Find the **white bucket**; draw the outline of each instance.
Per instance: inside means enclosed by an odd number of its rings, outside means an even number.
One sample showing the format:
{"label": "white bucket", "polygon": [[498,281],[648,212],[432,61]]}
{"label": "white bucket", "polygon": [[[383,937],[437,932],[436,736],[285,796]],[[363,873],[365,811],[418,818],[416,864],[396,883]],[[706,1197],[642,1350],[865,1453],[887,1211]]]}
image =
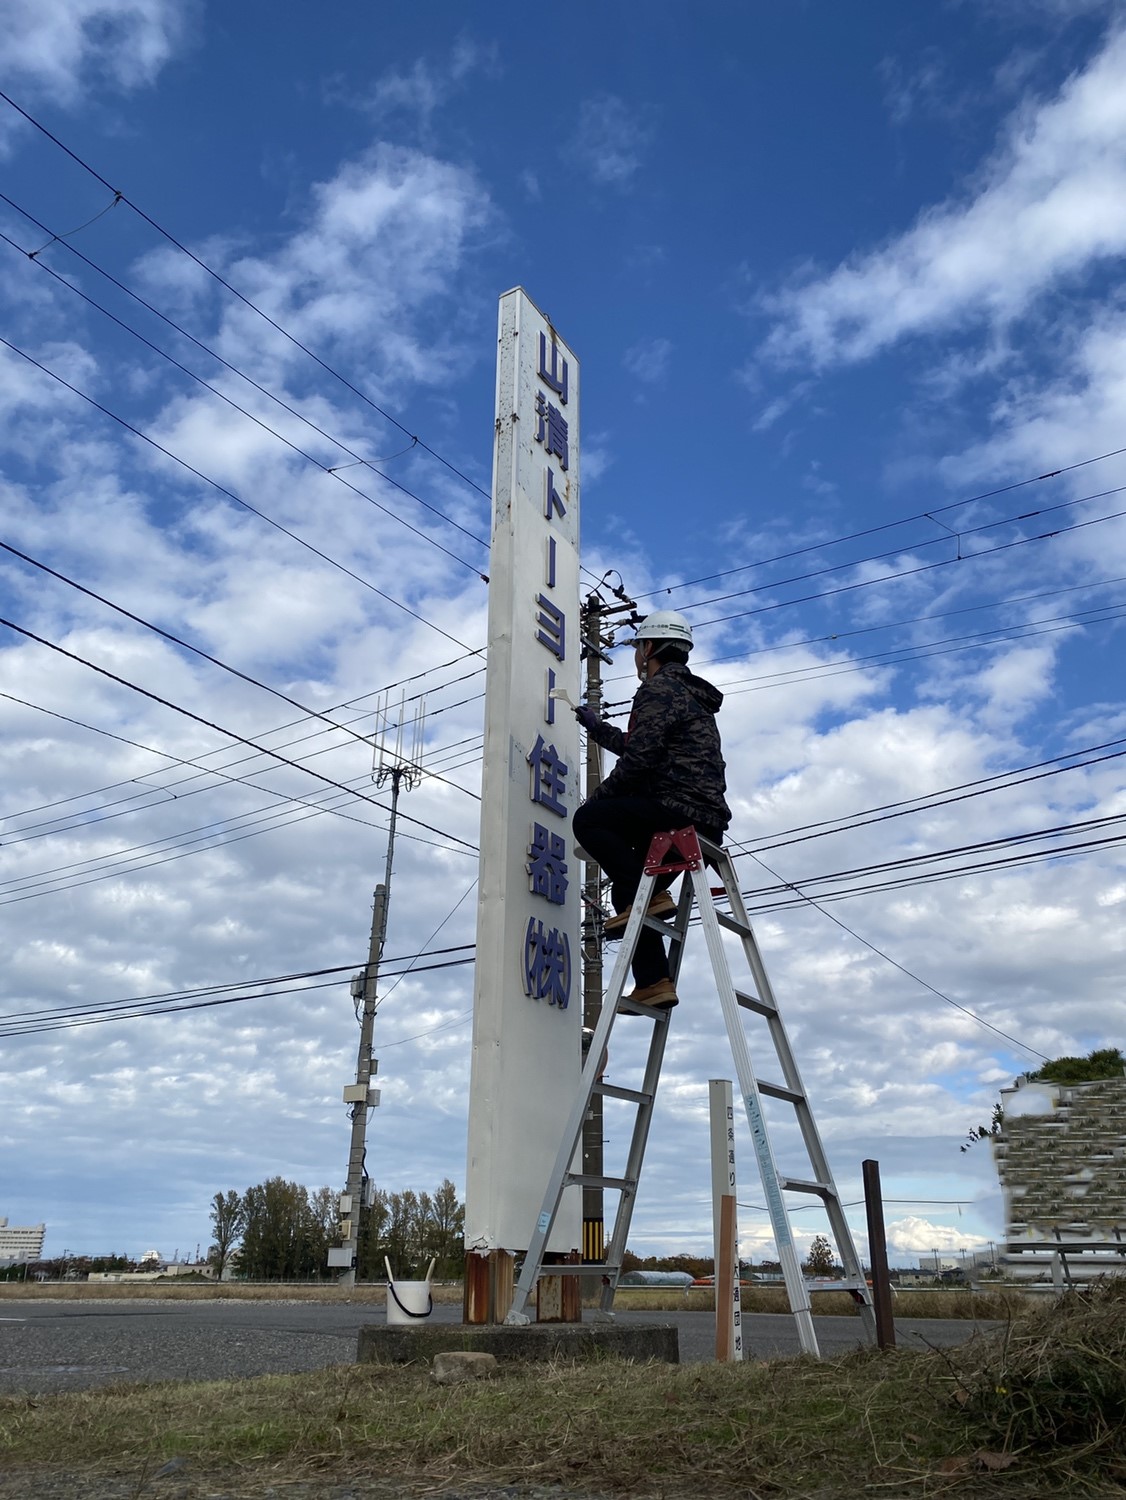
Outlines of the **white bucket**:
{"label": "white bucket", "polygon": [[425,1280],[396,1280],[393,1276],[389,1264],[385,1258],[388,1279],[387,1298],[387,1325],[409,1326],[425,1320],[432,1314],[433,1302],[431,1292],[431,1278],[435,1262],[432,1260]]}

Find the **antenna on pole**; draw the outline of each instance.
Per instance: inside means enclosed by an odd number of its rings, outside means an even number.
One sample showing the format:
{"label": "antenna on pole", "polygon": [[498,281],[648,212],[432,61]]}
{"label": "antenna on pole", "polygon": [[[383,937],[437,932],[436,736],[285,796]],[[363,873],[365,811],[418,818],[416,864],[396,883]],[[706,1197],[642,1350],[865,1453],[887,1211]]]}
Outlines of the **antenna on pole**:
{"label": "antenna on pole", "polygon": [[361,1028],[355,1082],[344,1087],[343,1100],[350,1108],[352,1124],[346,1189],[339,1202],[342,1246],[329,1248],[328,1265],[342,1268],[340,1285],[355,1285],[362,1210],[372,1207],[374,1185],[366,1169],[366,1139],[369,1111],[380,1103],[380,1090],[369,1085],[379,1066],[372,1055],[374,1020],[377,1007],[378,973],[386,935],[399,795],[402,788],[413,789],[422,780],[425,731],[425,697],[419,698],[408,730],[406,692],[401,692],[398,704],[392,704],[389,693],[382,694],[376,706],[371,777],[378,787],[391,782],[391,800],[384,882],[375,888],[367,968],[352,976],[351,993]]}

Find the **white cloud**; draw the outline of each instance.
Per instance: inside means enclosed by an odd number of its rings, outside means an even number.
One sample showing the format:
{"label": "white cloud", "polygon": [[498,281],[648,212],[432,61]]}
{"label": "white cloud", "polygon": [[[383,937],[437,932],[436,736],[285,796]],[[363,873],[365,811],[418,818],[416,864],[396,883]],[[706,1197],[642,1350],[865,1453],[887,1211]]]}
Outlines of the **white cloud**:
{"label": "white cloud", "polygon": [[762,348],[766,357],[823,367],[867,358],[905,338],[992,321],[1003,323],[1020,315],[1047,288],[1126,253],[1126,31],[1118,29],[1084,70],[1067,81],[1053,100],[1018,110],[1009,123],[1006,139],[968,198],[926,211],[912,229],[877,250],[861,254],[826,275],[763,300],[775,323]]}
{"label": "white cloud", "polygon": [[197,8],[191,0],[6,0],[0,19],[0,49],[4,54],[6,75],[13,90],[24,89],[31,98],[47,97],[71,107],[93,82],[125,91],[151,84],[181,42]]}
{"label": "white cloud", "polygon": [[953,1226],[933,1223],[917,1216],[907,1216],[886,1225],[886,1234],[889,1245],[897,1252],[924,1255],[938,1251],[942,1254],[984,1248],[988,1243],[987,1239]]}
{"label": "white cloud", "polygon": [[667,378],[673,345],[670,340],[659,336],[643,340],[631,346],[623,356],[622,365],[634,379],[643,383],[653,385],[661,383]]}
{"label": "white cloud", "polygon": [[627,187],[641,168],[643,152],[652,137],[652,129],[642,114],[630,109],[619,96],[605,94],[582,101],[577,129],[565,151],[598,184]]}

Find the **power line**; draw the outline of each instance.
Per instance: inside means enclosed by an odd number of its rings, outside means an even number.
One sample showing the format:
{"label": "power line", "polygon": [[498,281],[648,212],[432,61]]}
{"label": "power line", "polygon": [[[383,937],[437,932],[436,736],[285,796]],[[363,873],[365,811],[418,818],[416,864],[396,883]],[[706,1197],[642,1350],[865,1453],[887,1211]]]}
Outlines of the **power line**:
{"label": "power line", "polygon": [[0,90],[0,98],[114,195],[114,206],[121,201],[160,235],[252,311],[377,413],[464,482],[488,498],[489,493],[375,402],[338,371],[276,321],[164,228],[123,192],[113,187],[106,178],[5,93]]}
{"label": "power line", "polygon": [[805,894],[798,885],[788,882],[756,854],[744,850],[776,880],[790,887],[799,898],[826,917],[850,936],[919,985],[953,1008],[961,1012],[980,1025],[1016,1046],[1021,1050],[1045,1061],[1049,1060],[1043,1053],[998,1028],[920,977],[878,946],[862,936],[832,913],[826,910],[813,898]]}
{"label": "power line", "polygon": [[[94,1015],[84,1018],[45,1020],[22,1026],[9,1026],[0,1028],[0,1035],[8,1036],[33,1035],[62,1030],[71,1030],[119,1021],[209,1009],[255,1000],[276,998],[287,993],[305,993],[307,989],[323,986],[301,986],[292,991],[268,991],[259,993],[232,995],[150,1007],[141,1010],[125,1011]],[[442,970],[474,963],[475,959],[470,957],[451,960],[419,967],[414,972],[422,973]]]}
{"label": "power line", "polygon": [[1073,592],[1082,592],[1126,582],[1126,576],[1117,576],[1112,578],[1085,582],[984,603],[964,606],[951,610],[939,611],[902,620],[828,632],[820,636],[782,642],[766,646],[751,647],[728,656],[708,658],[696,665],[702,667],[742,660],[755,656],[797,649],[858,636],[904,628],[911,625],[924,624],[965,614],[1004,608],[1014,604],[1031,602]]}
{"label": "power line", "polygon": [[165,447],[148,435],[17,346],[0,336],[0,343],[128,431],[199,479],[239,505],[361,585],[466,651],[472,650],[465,643],[378,587],[242,498]]}
{"label": "power line", "polygon": [[[755,568],[768,566],[813,552],[822,551],[855,540],[926,519],[931,521],[936,516],[961,507],[967,506],[1101,462],[1126,454],[1126,448],[1120,448],[1018,481],[894,521],[858,530],[843,536],[815,543],[730,569],[641,593],[635,597],[639,600],[660,595],[670,595],[680,589],[726,577]],[[955,533],[963,536],[969,532]],[[1032,515],[1042,512],[1028,512]]]}
{"label": "power line", "polygon": [[[168,631],[5,542],[0,539],[0,548],[27,564],[43,572],[175,645],[196,655],[246,683],[263,691],[298,709],[305,717],[321,721],[359,741],[371,750],[373,742],[347,725],[341,725],[320,711],[309,708],[290,695],[268,685],[197,646]],[[432,772],[433,777],[480,801],[480,796]]]}
{"label": "power line", "polygon": [[[880,805],[835,818],[796,826],[769,836],[770,842],[759,843],[756,852],[766,852],[795,843],[840,832],[848,832],[867,825],[934,809],[1025,784],[1126,756],[1126,750],[1118,750],[1113,747],[1126,745],[1126,738],[1120,738],[979,779],[900,801]],[[1065,765],[1061,761],[1075,761]]]}
{"label": "power line", "polygon": [[[906,547],[902,547],[776,580],[769,580],[757,586],[687,603],[681,608],[690,610],[801,582],[901,556],[906,552],[918,552],[947,543],[950,537],[938,537]],[[957,556],[932,564],[864,581],[865,587],[945,565],[979,559],[1027,542],[1045,540],[1125,515],[1126,510],[1060,527],[1051,531],[963,554],[959,545]],[[1017,524],[1021,521],[1121,494],[1126,489],[1124,485],[1062,502],[1056,505],[991,521],[963,531],[958,538]],[[846,590],[830,590],[811,598],[826,597]],[[782,602],[790,604],[809,601],[799,599]],[[718,621],[708,621],[701,624],[714,624]],[[741,618],[737,615],[723,618]]]}
{"label": "power line", "polygon": [[[789,607],[835,597],[839,595],[971,561],[977,561],[1028,544],[1045,541],[1125,516],[1126,511],[1120,511],[1032,536],[1022,537],[974,552],[885,574],[873,579],[862,580],[805,596],[773,602],[698,623],[694,628],[700,629]],[[843,567],[851,567],[873,559],[861,559],[856,563],[839,565]],[[761,587],[776,587],[789,580],[782,580]],[[841,570],[834,568],[821,571],[829,572]],[[761,590],[746,590],[751,594]]]}
{"label": "power line", "polygon": [[[93,1010],[107,1010],[173,1000],[203,997],[229,992],[283,984],[292,985],[300,981],[342,975],[363,967],[362,962],[358,960],[348,964],[327,966],[311,970],[290,972],[278,975],[184,987],[100,1002],[95,1006],[88,1006],[85,1001],[76,1001],[32,1011],[18,1011],[6,1014],[0,1012],[0,1022],[29,1020],[73,1013],[86,1014]],[[390,966],[415,962],[421,957],[442,957],[472,949],[474,944],[459,944],[448,948],[398,956],[384,960]],[[340,983],[336,976],[324,984],[312,985],[307,988],[328,988]]]}
{"label": "power line", "polygon": [[[86,667],[151,700],[283,764],[313,777],[338,791],[343,791],[385,812],[389,812],[388,808],[371,797],[332,779],[251,740],[110,671],[106,668],[76,654],[8,619],[0,617],[0,624],[62,656]],[[477,854],[480,850],[468,842],[404,813],[399,813],[400,817],[445,839],[450,839]]]}
{"label": "power line", "polygon": [[[1057,846],[1044,850],[1026,851],[997,859],[976,861],[947,871],[910,874],[820,894],[818,899],[823,902],[834,902],[871,894],[883,894],[937,884],[978,874],[989,874],[1018,869],[1047,860],[1062,860],[1121,847],[1126,843],[1126,834],[1120,834],[1113,837],[1070,846]],[[799,900],[777,899],[756,904],[752,909],[760,913],[787,910],[800,905]]]}
{"label": "power line", "polygon": [[[1008,627],[996,627],[988,631],[898,647],[862,656],[847,656],[718,683],[726,699],[745,694],[829,679],[862,671],[875,665],[900,666],[964,652],[1117,621],[1123,617],[1126,601],[1116,601],[1087,611],[1035,621],[1023,621]],[[614,701],[605,705],[608,711],[624,709],[633,701],[628,699]],[[777,647],[763,650],[788,649]]]}
{"label": "power line", "polygon": [[[200,762],[209,755],[223,754],[224,750],[216,750],[194,759],[183,759],[170,753],[115,734],[109,731],[8,693],[0,693],[0,697],[4,698],[94,733],[108,737],[186,766],[198,767],[201,774],[222,775],[222,770],[203,767]],[[449,661],[416,673],[332,706],[324,712],[331,713],[356,706],[367,698],[389,694],[393,689],[421,679],[443,670],[477,653],[473,651],[468,651]],[[26,816],[74,801],[137,784],[141,778],[130,779],[109,784],[17,812],[2,815],[6,821]],[[302,723],[309,716],[303,715],[298,719],[259,732],[263,734],[281,733]],[[428,691],[439,692],[455,683],[479,674],[484,668],[479,666],[474,671]],[[282,744],[302,743],[304,739],[313,738],[326,731],[318,730],[314,733]],[[431,718],[451,707],[460,705],[446,705],[436,710],[431,710]],[[236,765],[257,757],[244,757],[227,765]],[[411,702],[427,694],[415,694],[404,701]],[[360,718],[367,717],[371,709],[356,716]],[[152,790],[165,790],[163,786]],[[183,783],[172,783],[173,787]]]}
{"label": "power line", "polygon": [[[487,582],[487,576],[474,564],[459,556],[342,476],[337,467],[326,465],[246,408],[118,317],[89,295],[44,264],[37,261],[42,270],[169,363],[325,474],[336,480],[359,497]],[[387,483],[463,532],[481,545],[488,545],[402,484],[357,455],[350,449],[284,402],[277,398],[205,346],[198,345],[235,373],[241,376],[300,420],[305,422],[323,437],[355,458],[357,463],[369,468]],[[26,257],[27,252],[0,230],[0,239]],[[186,337],[192,338],[175,324],[170,324]],[[0,199],[11,202],[1,194]]]}

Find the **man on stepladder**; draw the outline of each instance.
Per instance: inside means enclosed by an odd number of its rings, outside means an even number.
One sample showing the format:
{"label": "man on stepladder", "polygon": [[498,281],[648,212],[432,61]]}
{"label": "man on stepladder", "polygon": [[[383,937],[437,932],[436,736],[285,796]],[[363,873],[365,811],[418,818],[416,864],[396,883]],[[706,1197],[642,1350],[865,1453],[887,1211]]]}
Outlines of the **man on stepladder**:
{"label": "man on stepladder", "polygon": [[[686,663],[693,644],[691,625],[680,613],[660,611],[647,616],[636,632],[634,661],[641,684],[634,697],[627,729],[624,733],[584,706],[575,710],[577,719],[596,742],[619,757],[614,769],[572,817],[576,843],[597,862],[611,882],[611,898],[616,915],[604,924],[607,938],[623,936],[653,834],[694,824],[698,834],[718,845],[732,817],[725,799],[725,766],[715,717],[724,699],[719,689],[689,671]],[[665,1010],[678,1004],[664,945],[657,932],[643,927],[632,962],[635,988],[627,998]],[[661,877],[648,907],[649,916],[671,916],[676,906],[667,890],[676,876]]]}

